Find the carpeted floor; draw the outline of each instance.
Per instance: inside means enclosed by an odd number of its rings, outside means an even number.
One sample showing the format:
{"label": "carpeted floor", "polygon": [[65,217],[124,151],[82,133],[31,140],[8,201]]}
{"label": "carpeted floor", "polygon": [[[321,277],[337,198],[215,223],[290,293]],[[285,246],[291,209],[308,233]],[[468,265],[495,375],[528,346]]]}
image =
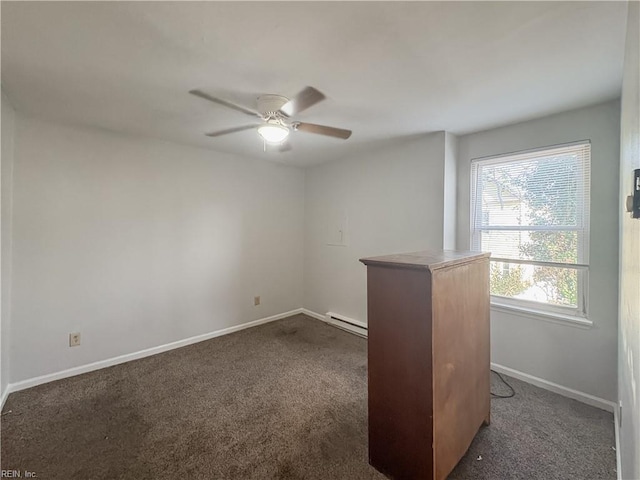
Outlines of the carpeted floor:
{"label": "carpeted floor", "polygon": [[[140,360],[55,382],[12,394],[4,406],[1,429],[2,469],[30,470],[40,479],[136,479],[262,479],[385,479],[367,463],[366,376],[366,340],[300,315]],[[481,429],[470,450],[451,475],[451,479],[616,479],[613,415],[509,378],[517,393],[516,398],[492,400],[492,425]],[[492,390],[505,392],[496,377]]]}

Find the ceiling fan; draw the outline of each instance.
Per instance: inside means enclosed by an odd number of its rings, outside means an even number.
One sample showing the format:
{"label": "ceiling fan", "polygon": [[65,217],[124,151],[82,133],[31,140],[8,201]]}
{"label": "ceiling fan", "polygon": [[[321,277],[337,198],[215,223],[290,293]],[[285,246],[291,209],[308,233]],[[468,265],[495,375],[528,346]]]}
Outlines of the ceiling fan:
{"label": "ceiling fan", "polygon": [[207,136],[214,137],[251,129],[255,128],[266,143],[280,145],[280,151],[291,150],[290,145],[286,141],[291,131],[300,131],[343,139],[348,139],[353,133],[349,130],[297,121],[290,118],[325,99],[324,95],[315,88],[308,86],[291,99],[278,95],[269,94],[258,97],[257,102],[257,109],[253,110],[213,96],[195,88],[188,93],[257,118],[260,122],[208,133]]}

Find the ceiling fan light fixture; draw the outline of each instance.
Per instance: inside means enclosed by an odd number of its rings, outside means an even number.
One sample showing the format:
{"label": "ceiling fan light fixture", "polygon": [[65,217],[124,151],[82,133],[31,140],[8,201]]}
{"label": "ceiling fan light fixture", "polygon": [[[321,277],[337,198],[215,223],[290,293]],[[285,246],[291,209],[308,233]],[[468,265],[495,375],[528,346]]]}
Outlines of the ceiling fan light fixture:
{"label": "ceiling fan light fixture", "polygon": [[268,143],[274,143],[278,144],[285,140],[289,134],[289,129],[283,126],[271,124],[267,124],[259,127],[258,130],[259,135]]}

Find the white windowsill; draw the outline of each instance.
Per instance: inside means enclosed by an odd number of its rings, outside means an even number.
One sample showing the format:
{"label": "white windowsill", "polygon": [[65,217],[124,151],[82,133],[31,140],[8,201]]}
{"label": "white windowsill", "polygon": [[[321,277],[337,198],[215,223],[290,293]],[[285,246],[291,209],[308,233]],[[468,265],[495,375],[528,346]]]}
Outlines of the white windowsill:
{"label": "white windowsill", "polygon": [[492,299],[491,302],[491,309],[502,312],[533,319],[546,321],[558,324],[577,328],[588,329],[592,328],[593,322],[587,318],[552,312],[547,312],[524,307],[504,304],[497,302]]}

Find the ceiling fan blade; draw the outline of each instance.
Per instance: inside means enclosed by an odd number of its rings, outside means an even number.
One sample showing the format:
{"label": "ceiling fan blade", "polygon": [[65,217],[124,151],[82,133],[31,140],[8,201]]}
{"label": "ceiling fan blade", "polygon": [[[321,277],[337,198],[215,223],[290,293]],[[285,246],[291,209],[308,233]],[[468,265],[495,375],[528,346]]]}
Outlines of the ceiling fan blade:
{"label": "ceiling fan blade", "polygon": [[251,129],[255,128],[259,126],[258,124],[254,124],[252,125],[248,125],[237,127],[235,127],[223,130],[207,133],[204,135],[211,137],[217,137],[219,136],[237,132]]}
{"label": "ceiling fan blade", "polygon": [[301,122],[296,122],[294,125],[294,129],[297,131],[303,131],[309,133],[319,134],[343,139],[348,139],[351,135],[353,131],[349,130],[332,127],[314,124]]}
{"label": "ceiling fan blade", "polygon": [[199,90],[195,89],[188,92],[191,94],[226,107],[230,108],[243,113],[261,118],[261,115],[257,112],[242,106],[237,105],[228,101],[211,96]]}
{"label": "ceiling fan blade", "polygon": [[325,99],[325,95],[313,87],[307,86],[293,98],[286,103],[280,108],[280,112],[289,117],[293,116],[308,108]]}

